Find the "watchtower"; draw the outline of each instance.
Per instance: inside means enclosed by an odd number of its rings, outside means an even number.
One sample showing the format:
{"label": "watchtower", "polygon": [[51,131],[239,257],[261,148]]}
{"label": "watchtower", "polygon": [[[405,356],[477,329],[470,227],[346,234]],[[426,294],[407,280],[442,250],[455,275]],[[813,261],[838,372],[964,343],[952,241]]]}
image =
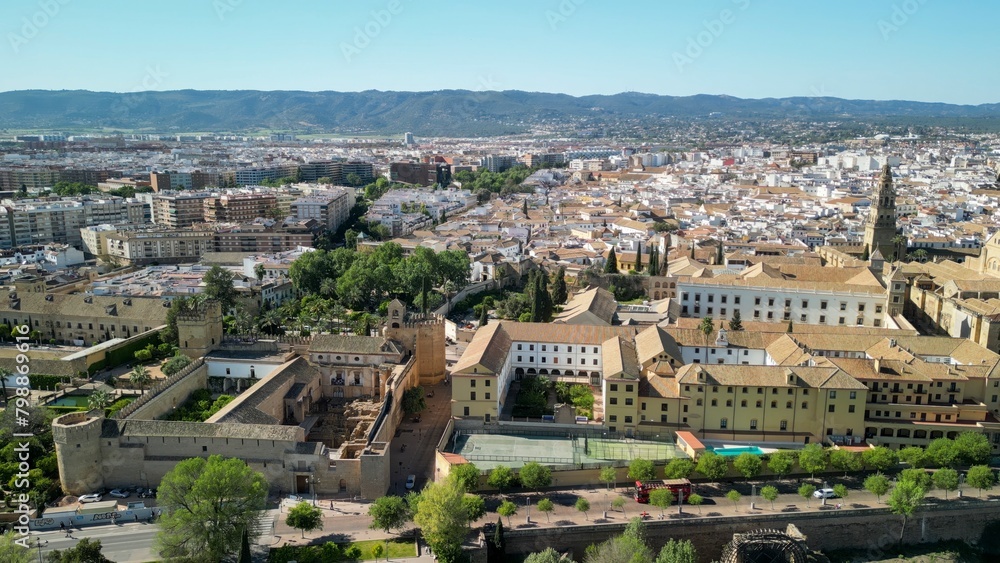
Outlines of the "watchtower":
{"label": "watchtower", "polygon": [[210,300],[201,303],[192,308],[179,312],[176,318],[180,353],[193,359],[200,358],[221,344],[223,336],[222,308],[220,302]]}

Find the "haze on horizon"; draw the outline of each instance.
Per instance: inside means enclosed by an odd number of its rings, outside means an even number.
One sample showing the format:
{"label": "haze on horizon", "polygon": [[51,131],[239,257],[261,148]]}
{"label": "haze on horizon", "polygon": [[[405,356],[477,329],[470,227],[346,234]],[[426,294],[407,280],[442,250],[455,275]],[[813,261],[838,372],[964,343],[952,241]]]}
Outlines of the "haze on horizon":
{"label": "haze on horizon", "polygon": [[638,0],[622,5],[600,0],[511,0],[467,5],[456,1],[376,0],[348,3],[303,0],[290,8],[277,3],[246,0],[105,1],[97,4],[60,0],[12,0],[1,4],[0,91],[39,89],[129,92],[152,90],[270,90],[343,91],[518,90],[586,95],[632,91],[668,95],[721,94],[747,98],[810,96],[978,104],[1000,102],[1000,75],[984,65],[1000,55],[995,29],[1000,3],[978,0],[946,3],[929,0],[855,0],[818,4],[786,0],[682,0],[668,3]]}

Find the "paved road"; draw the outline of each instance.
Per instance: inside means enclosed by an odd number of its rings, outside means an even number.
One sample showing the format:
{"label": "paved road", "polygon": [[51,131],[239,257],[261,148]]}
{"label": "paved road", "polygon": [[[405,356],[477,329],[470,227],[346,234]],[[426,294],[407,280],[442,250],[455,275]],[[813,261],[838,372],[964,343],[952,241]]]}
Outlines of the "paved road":
{"label": "paved road", "polygon": [[127,523],[120,525],[94,526],[74,531],[71,537],[66,537],[65,533],[59,530],[48,532],[33,532],[32,535],[43,542],[49,542],[41,548],[43,555],[54,550],[61,550],[73,547],[83,537],[102,541],[102,554],[116,562],[143,562],[154,561],[159,558],[150,550],[159,526],[147,523]]}

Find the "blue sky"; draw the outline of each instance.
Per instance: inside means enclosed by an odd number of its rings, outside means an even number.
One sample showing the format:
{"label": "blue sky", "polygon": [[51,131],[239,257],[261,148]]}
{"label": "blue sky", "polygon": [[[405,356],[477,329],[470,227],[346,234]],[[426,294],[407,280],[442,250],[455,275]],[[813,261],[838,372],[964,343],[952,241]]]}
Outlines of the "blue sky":
{"label": "blue sky", "polygon": [[741,97],[829,96],[870,99],[900,99],[974,104],[1000,102],[1000,42],[997,31],[1000,3],[993,0],[843,0],[819,2],[808,0],[397,0],[307,0],[278,2],[262,0],[5,0],[0,3],[0,91],[27,89],[83,89],[121,92],[182,89],[339,90],[519,89],[584,95],[636,91],[668,95],[725,94]]}

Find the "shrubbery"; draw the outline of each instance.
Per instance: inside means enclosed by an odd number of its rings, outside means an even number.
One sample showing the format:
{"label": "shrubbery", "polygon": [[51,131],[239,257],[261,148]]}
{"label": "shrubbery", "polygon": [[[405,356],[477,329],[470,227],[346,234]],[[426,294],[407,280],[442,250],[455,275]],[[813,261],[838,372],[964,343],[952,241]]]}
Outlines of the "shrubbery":
{"label": "shrubbery", "polygon": [[204,389],[199,389],[191,394],[187,401],[173,412],[168,415],[165,419],[175,421],[203,422],[215,414],[235,398],[230,395],[221,395],[212,402],[210,390]]}

